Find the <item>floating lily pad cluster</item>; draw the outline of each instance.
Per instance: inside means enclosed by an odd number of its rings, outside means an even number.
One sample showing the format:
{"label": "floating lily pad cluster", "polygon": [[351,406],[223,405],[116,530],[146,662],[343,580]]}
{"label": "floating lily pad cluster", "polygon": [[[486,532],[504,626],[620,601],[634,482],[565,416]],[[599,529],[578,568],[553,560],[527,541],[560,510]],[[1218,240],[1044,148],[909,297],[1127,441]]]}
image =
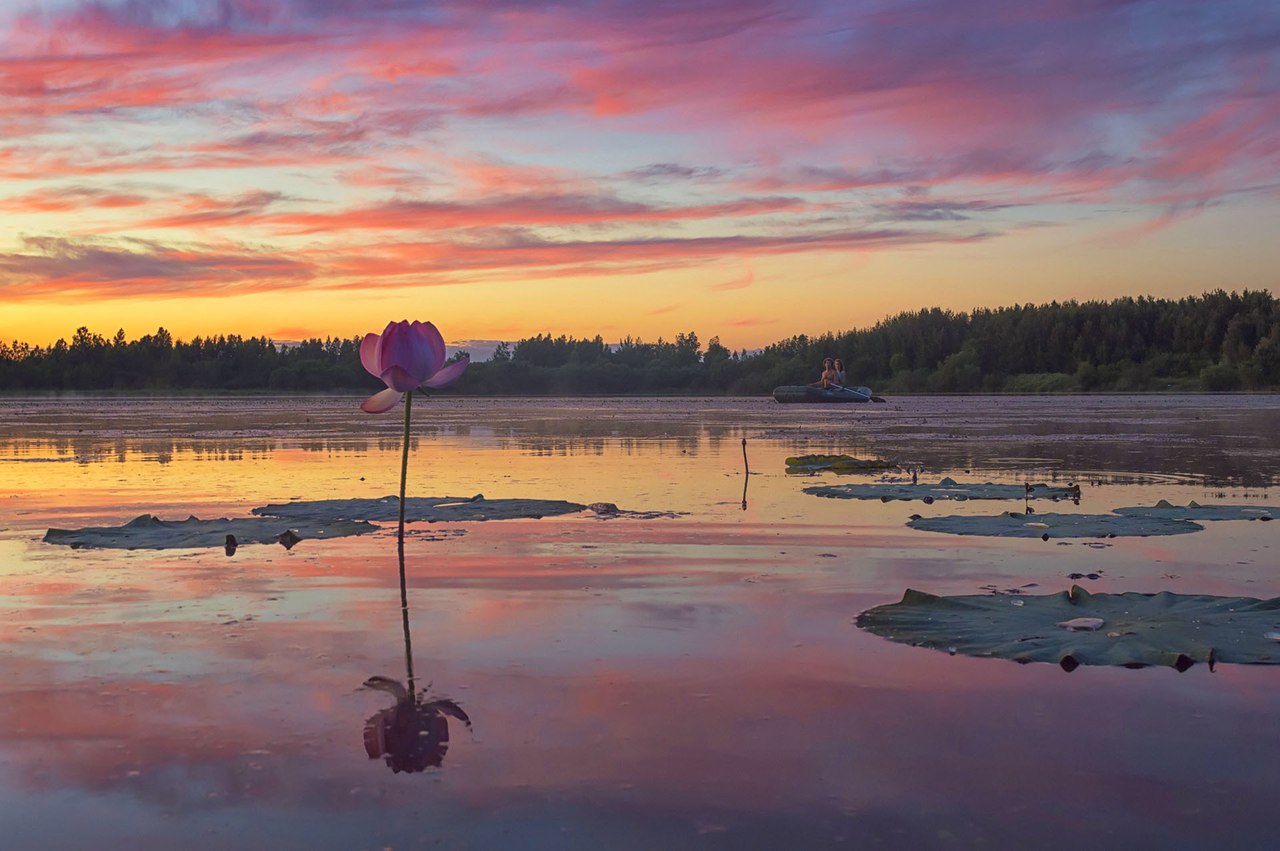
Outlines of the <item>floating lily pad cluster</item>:
{"label": "floating lily pad cluster", "polygon": [[[145,514],[121,526],[84,528],[71,530],[49,529],[43,541],[78,548],[159,549],[226,546],[230,554],[238,544],[278,542],[290,547],[299,540],[353,536],[378,531],[377,522],[397,521],[399,506],[397,498],[299,501],[253,508],[254,517],[203,520],[193,516],[181,521],[167,521]],[[586,511],[586,505],[559,500],[523,499],[486,500],[481,494],[471,497],[407,498],[405,519],[412,522],[458,522],[547,517]]]}
{"label": "floating lily pad cluster", "polygon": [[[489,500],[479,494],[469,497],[410,497],[405,500],[405,522],[454,522],[546,517],[579,512],[587,509],[586,505],[560,500],[530,499],[505,499]],[[348,499],[297,501],[280,504],[272,504],[251,510],[251,514],[280,518],[305,520],[320,517],[363,521],[386,522],[398,520],[399,500],[394,495],[375,499]]]}
{"label": "floating lily pad cluster", "polygon": [[1184,534],[1204,530],[1200,521],[1252,520],[1270,521],[1280,510],[1264,506],[1221,505],[1202,506],[1193,502],[1184,507],[1174,506],[1162,500],[1153,507],[1120,507],[1110,514],[1069,514],[1008,511],[995,515],[951,515],[935,517],[914,517],[906,524],[910,528],[961,535],[1031,538],[1098,538],[1169,535]]}
{"label": "floating lily pad cluster", "polygon": [[931,502],[938,500],[964,501],[969,500],[1001,500],[1024,499],[1077,500],[1081,497],[1079,485],[1055,486],[1035,484],[958,483],[949,477],[944,477],[937,484],[915,483],[875,483],[804,487],[804,493],[829,498],[890,501],[897,500],[907,501],[916,500]]}
{"label": "floating lily pad cluster", "polygon": [[842,473],[875,472],[899,469],[898,462],[881,459],[859,459],[845,454],[831,455],[812,454],[803,456],[789,457],[785,460],[788,473],[807,473],[823,471]]}
{"label": "floating lily pad cluster", "polygon": [[192,516],[180,521],[166,521],[151,515],[142,515],[121,526],[107,527],[87,527],[73,530],[49,529],[42,540],[48,543],[64,545],[74,548],[155,549],[228,547],[233,551],[238,544],[259,543],[281,543],[290,548],[297,540],[345,537],[375,532],[379,527],[367,522],[316,516],[296,518],[287,522],[279,518],[258,517],[229,519],[225,518],[205,520]]}
{"label": "floating lily pad cluster", "polygon": [[1177,520],[1196,521],[1252,520],[1269,521],[1280,513],[1280,508],[1264,506],[1234,505],[1203,505],[1191,500],[1187,506],[1176,506],[1162,499],[1153,507],[1125,507],[1114,509],[1115,514],[1138,517],[1154,517]]}
{"label": "floating lily pad cluster", "polygon": [[900,602],[871,608],[857,617],[856,626],[893,641],[970,656],[1008,659],[1020,662],[1052,662],[1070,671],[1081,665],[1170,666],[1182,671],[1197,663],[1215,663],[1280,664],[1280,598],[1266,599],[1163,593],[1092,594],[1076,585],[1068,591],[1045,595],[985,595],[939,596],[908,589]]}

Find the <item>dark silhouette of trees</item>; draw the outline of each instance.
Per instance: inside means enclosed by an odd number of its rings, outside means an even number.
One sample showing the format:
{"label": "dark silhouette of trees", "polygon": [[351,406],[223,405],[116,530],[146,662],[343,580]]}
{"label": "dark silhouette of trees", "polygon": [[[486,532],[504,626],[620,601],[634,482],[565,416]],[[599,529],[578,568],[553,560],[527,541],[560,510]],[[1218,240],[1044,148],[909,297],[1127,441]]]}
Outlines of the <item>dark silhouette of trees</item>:
{"label": "dark silhouette of trees", "polygon": [[[865,329],[783,339],[756,352],[732,352],[713,336],[704,349],[694,331],[649,343],[629,336],[612,345],[599,336],[587,339],[541,334],[501,346],[490,361],[475,364],[449,392],[469,395],[764,394],[779,385],[815,381],[823,357],[843,357],[852,383],[869,385],[881,392],[1021,392],[1280,389],[1280,303],[1267,291],[1217,292],[1177,300],[1142,298],[1013,306],[956,313],[935,308],[896,315]],[[175,390],[372,391],[382,386],[359,363],[359,339],[312,339],[281,348],[265,338],[230,335],[179,341],[163,328],[130,342],[120,329],[108,340],[82,326],[70,338],[46,347],[0,342],[0,391],[81,390],[171,391]]]}

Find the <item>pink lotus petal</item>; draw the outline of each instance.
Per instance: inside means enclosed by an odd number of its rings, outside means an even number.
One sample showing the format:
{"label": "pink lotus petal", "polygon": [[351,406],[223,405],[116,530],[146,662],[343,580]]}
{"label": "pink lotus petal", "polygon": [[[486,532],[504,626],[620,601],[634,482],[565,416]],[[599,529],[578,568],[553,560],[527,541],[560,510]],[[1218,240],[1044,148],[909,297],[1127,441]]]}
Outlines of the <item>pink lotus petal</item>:
{"label": "pink lotus petal", "polygon": [[[380,376],[387,374],[387,370],[397,367],[413,379],[409,386],[398,386],[398,390],[411,390],[433,375],[433,351],[428,340],[422,339],[421,322],[415,322],[411,325],[405,320],[388,325],[381,340],[378,357],[378,364],[381,368]],[[435,363],[435,369],[439,369],[439,363]]]}
{"label": "pink lotus petal", "polygon": [[375,376],[379,376],[381,372],[379,364],[379,345],[381,337],[377,334],[370,333],[365,335],[360,345],[360,360],[366,371]]}
{"label": "pink lotus petal", "polygon": [[408,329],[408,336],[413,340],[412,353],[412,362],[407,370],[417,378],[420,385],[439,369],[443,362],[443,357],[438,358],[437,341],[443,347],[443,340],[436,331],[433,336],[434,327],[427,323],[414,321]]}
{"label": "pink lotus petal", "polygon": [[463,357],[439,370],[423,386],[431,388],[442,388],[457,380],[465,371],[469,365],[469,355]]}
{"label": "pink lotus petal", "polygon": [[379,376],[389,388],[399,392],[406,392],[416,389],[421,383],[421,379],[397,365],[391,365]]}
{"label": "pink lotus petal", "polygon": [[415,321],[412,326],[420,345],[429,353],[426,371],[422,375],[423,382],[428,379],[441,369],[445,362],[447,356],[445,343],[442,336],[434,324],[430,322],[422,323]]}
{"label": "pink lotus petal", "polygon": [[368,413],[383,413],[392,409],[398,404],[403,396],[403,393],[392,388],[388,388],[373,395],[360,404],[361,409]]}
{"label": "pink lotus petal", "polygon": [[413,360],[415,340],[407,320],[389,324],[383,333],[379,345],[378,361],[380,369],[380,376],[393,366],[397,366],[402,370],[409,371]]}

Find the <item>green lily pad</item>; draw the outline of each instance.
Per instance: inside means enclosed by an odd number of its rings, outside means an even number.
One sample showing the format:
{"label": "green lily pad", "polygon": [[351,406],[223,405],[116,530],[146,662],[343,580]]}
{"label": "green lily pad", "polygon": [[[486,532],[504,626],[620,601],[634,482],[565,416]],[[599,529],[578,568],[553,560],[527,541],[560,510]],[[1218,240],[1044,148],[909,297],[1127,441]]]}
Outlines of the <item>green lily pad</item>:
{"label": "green lily pad", "polygon": [[1125,516],[1165,518],[1170,519],[1198,521],[1249,520],[1263,520],[1268,521],[1280,515],[1280,508],[1265,506],[1243,505],[1201,505],[1193,501],[1186,506],[1177,506],[1161,499],[1154,507],[1125,507],[1114,509],[1114,513]]}
{"label": "green lily pad", "polygon": [[1030,538],[1103,538],[1184,534],[1203,530],[1203,526],[1188,520],[1141,516],[1125,516],[1114,514],[1027,514],[1012,511],[994,515],[951,515],[935,517],[923,517],[911,520],[905,525],[915,529],[961,535]]}
{"label": "green lily pad", "polygon": [[142,515],[123,525],[111,527],[89,527],[71,530],[49,529],[43,539],[47,543],[65,545],[74,548],[161,549],[223,547],[228,545],[228,536],[234,536],[235,545],[283,542],[289,548],[298,540],[353,536],[375,531],[379,528],[371,523],[305,516],[288,519],[263,517],[202,520],[193,516],[181,521],[166,521],[151,515]]}
{"label": "green lily pad", "polygon": [[898,469],[897,462],[880,459],[860,459],[847,455],[823,455],[816,454],[786,458],[787,473],[804,473],[822,471],[841,473],[875,472]]}
{"label": "green lily pad", "polygon": [[856,626],[893,641],[971,656],[1056,663],[1069,671],[1080,665],[1139,667],[1164,664],[1184,671],[1195,663],[1280,664],[1280,598],[1267,599],[1162,593],[1093,594],[1075,585],[1069,591],[1045,595],[991,595],[939,596],[908,589],[900,602],[871,608],[858,616]]}
{"label": "green lily pad", "polygon": [[1080,490],[1078,486],[1052,486],[1041,484],[958,483],[949,477],[944,477],[936,484],[880,483],[815,486],[803,488],[805,493],[830,498],[891,501],[896,500],[979,500],[1024,499],[1079,500]]}
{"label": "green lily pad", "polygon": [[[407,522],[457,522],[528,518],[532,519],[580,512],[588,509],[586,505],[560,500],[528,499],[485,499],[481,494],[470,497],[412,497],[405,500],[405,518]],[[269,505],[252,509],[251,514],[283,518],[323,518],[374,521],[398,521],[400,504],[396,495],[378,499],[351,499],[300,501]]]}

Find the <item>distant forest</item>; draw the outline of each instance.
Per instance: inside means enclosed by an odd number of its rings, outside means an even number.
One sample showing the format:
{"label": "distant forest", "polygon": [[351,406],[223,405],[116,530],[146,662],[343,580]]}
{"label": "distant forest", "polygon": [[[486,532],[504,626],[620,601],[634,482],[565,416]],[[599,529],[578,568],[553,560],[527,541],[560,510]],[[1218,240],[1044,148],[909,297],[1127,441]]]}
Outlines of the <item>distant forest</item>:
{"label": "distant forest", "polygon": [[[618,343],[543,334],[500,346],[491,361],[472,364],[464,378],[448,389],[450,395],[768,394],[777,385],[815,382],[824,356],[843,358],[851,384],[869,385],[879,392],[1034,392],[1198,390],[1280,390],[1280,303],[1267,291],[1218,292],[1177,300],[1139,298],[1017,306],[958,313],[936,309],[898,314],[867,329],[788,338],[755,352],[732,352],[713,336],[704,347],[692,331],[650,343],[628,337]],[[309,340],[283,348],[262,337],[220,336],[177,341],[164,329],[131,341],[122,330],[107,339],[81,326],[71,338],[46,347],[0,342],[0,391],[96,390],[373,391],[382,385],[363,370],[358,357],[359,338]]]}

